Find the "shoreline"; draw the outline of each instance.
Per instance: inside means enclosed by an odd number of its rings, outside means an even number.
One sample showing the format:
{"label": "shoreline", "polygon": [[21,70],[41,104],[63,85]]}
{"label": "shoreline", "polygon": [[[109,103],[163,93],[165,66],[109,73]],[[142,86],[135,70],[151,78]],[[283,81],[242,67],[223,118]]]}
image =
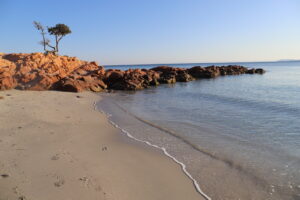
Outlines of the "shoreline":
{"label": "shoreline", "polygon": [[[161,148],[163,148],[178,160],[186,165],[188,171],[197,182],[200,183],[201,189],[213,199],[236,199],[240,198],[245,199],[252,199],[250,198],[261,199],[271,197],[275,199],[289,198],[291,195],[288,190],[284,190],[283,187],[278,186],[273,179],[267,179],[258,167],[256,172],[250,169],[244,164],[242,159],[231,160],[227,157],[220,154],[212,154],[204,148],[191,141],[189,137],[184,137],[185,130],[188,132],[190,129],[179,129],[174,129],[166,123],[164,125],[164,119],[169,120],[174,120],[177,124],[176,117],[170,119],[169,115],[166,116],[162,113],[174,114],[173,112],[169,113],[167,109],[162,109],[166,104],[167,100],[158,101],[156,97],[165,99],[170,94],[162,95],[162,93],[166,91],[154,93],[158,89],[153,89],[150,93],[142,92],[135,94],[121,92],[118,94],[105,94],[101,95],[103,98],[98,108],[108,114],[110,120],[128,133],[142,142],[149,142]],[[221,138],[225,140],[211,140],[214,149],[224,148],[218,141],[226,143],[226,138]],[[204,128],[195,133],[204,134],[208,134],[213,137],[219,132],[211,132]],[[161,102],[159,107],[155,102]],[[260,162],[258,160],[249,160],[249,162],[254,161]],[[225,145],[231,148],[236,146]],[[280,169],[272,166],[272,169]],[[177,87],[173,90],[179,90]],[[269,176],[271,178],[277,176]],[[170,96],[171,100],[174,97]],[[170,104],[171,109],[173,104]]]}
{"label": "shoreline", "polygon": [[180,166],[157,150],[124,137],[119,130],[113,127],[105,116],[93,108],[93,102],[98,101],[101,97],[91,93],[67,93],[51,91],[38,92],[9,90],[0,92],[4,98],[0,100],[0,113],[0,128],[1,140],[0,157],[2,161],[0,167],[1,174],[8,176],[0,178],[0,198],[7,199],[25,198],[30,199],[119,199],[203,199],[201,195],[196,191],[191,180],[182,171]]}
{"label": "shoreline", "polygon": [[188,172],[185,164],[181,162],[169,153],[164,147],[160,147],[157,145],[151,143],[151,142],[144,140],[139,139],[130,134],[129,132],[125,130],[120,127],[115,123],[111,120],[109,118],[109,114],[108,114],[103,111],[99,111],[105,114],[109,120],[110,125],[111,124],[118,129],[123,133],[129,138],[140,143],[142,143],[159,150],[160,151],[166,156],[171,159],[177,164],[181,166],[182,172],[192,181],[194,186],[196,190],[200,195],[204,197],[205,200],[211,200],[211,198],[205,193],[203,191],[200,187],[200,186],[197,180]]}

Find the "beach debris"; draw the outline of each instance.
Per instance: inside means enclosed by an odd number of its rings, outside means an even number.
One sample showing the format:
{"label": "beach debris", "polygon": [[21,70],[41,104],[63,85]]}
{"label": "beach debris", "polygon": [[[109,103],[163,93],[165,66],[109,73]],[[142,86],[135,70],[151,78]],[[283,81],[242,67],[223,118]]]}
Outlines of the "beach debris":
{"label": "beach debris", "polygon": [[9,176],[9,174],[1,174],[1,177],[4,178],[8,178]]}
{"label": "beach debris", "polygon": [[75,97],[79,98],[83,98],[84,97],[78,95]]}

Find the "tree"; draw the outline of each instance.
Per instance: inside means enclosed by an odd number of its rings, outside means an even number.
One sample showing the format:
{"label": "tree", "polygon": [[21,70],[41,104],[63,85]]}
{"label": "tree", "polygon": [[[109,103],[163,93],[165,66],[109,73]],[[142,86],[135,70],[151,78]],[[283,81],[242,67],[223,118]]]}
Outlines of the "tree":
{"label": "tree", "polygon": [[[56,26],[52,27],[47,27],[48,33],[55,36],[55,46],[54,46],[50,44],[50,40],[46,38],[47,32],[46,34],[44,26],[39,22],[35,21],[34,21],[33,23],[36,29],[40,31],[41,34],[43,39],[40,43],[43,46],[45,53],[49,53],[56,54],[58,53],[58,48],[60,40],[66,35],[71,33],[71,31],[69,27],[67,25],[63,24],[56,24]],[[47,47],[49,47],[53,50],[51,51],[47,50]]]}
{"label": "tree", "polygon": [[67,25],[63,24],[56,24],[56,26],[52,27],[50,27],[49,26],[48,31],[50,35],[54,35],[55,37],[55,47],[52,46],[48,44],[49,47],[53,48],[56,53],[58,53],[59,48],[58,47],[60,40],[66,35],[71,33],[71,31],[69,27]]}
{"label": "tree", "polygon": [[45,28],[44,27],[40,22],[34,21],[33,23],[36,29],[40,31],[43,39],[40,43],[42,45],[43,45],[44,50],[45,52],[47,51],[46,46],[48,46],[50,42],[50,40],[45,37],[47,36],[44,36],[48,33],[45,32]]}

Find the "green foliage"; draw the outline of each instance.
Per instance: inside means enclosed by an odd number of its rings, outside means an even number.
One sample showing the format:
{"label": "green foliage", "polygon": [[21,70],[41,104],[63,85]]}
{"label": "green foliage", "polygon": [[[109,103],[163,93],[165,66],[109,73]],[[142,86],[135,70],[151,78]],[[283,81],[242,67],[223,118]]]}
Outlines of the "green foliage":
{"label": "green foliage", "polygon": [[71,33],[71,31],[69,27],[67,25],[63,24],[55,24],[57,25],[53,27],[49,27],[48,30],[49,34],[52,35],[60,36],[62,37],[66,35]]}

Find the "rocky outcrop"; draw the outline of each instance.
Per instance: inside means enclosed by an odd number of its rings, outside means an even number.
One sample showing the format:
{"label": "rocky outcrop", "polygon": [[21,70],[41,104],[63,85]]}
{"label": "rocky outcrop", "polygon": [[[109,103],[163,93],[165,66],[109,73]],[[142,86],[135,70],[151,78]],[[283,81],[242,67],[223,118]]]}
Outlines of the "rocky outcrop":
{"label": "rocky outcrop", "polygon": [[138,90],[146,88],[150,86],[155,86],[159,84],[158,80],[160,76],[157,72],[151,70],[141,69],[130,69],[125,71],[117,70],[107,70],[105,75],[105,79],[104,80],[110,89],[121,90]]}
{"label": "rocky outcrop", "polygon": [[149,70],[152,70],[159,73],[160,76],[158,80],[161,83],[169,83],[167,84],[178,82],[186,82],[194,80],[194,78],[188,73],[187,69],[181,68],[177,68],[166,66],[160,66],[156,67]]}
{"label": "rocky outcrop", "polygon": [[58,56],[50,54],[46,55],[42,53],[34,53],[32,54],[5,54],[0,56],[0,87],[2,90],[15,88],[25,90],[43,90],[56,89],[66,91],[100,90],[96,87],[106,88],[106,86],[101,79],[105,72],[104,68],[99,66],[94,62],[90,62],[82,61],[74,57],[62,56]]}
{"label": "rocky outcrop", "polygon": [[139,90],[154,86],[161,84],[172,84],[176,82],[186,82],[203,78],[215,78],[219,76],[247,74],[262,74],[266,72],[262,69],[248,69],[242,66],[235,65],[223,66],[213,66],[205,67],[197,66],[190,68],[177,68],[166,66],[160,66],[150,69],[131,69],[124,71],[116,69],[112,69],[106,70],[95,62],[88,62],[79,60],[75,57],[59,56],[50,54],[46,55],[42,53],[33,53],[31,54],[0,54],[0,90],[16,89],[29,90],[54,90],[74,92],[79,92],[87,90],[95,92],[100,92],[106,89],[121,90]]}
{"label": "rocky outcrop", "polygon": [[259,74],[264,74],[265,72],[265,70],[260,68],[255,69],[253,68],[246,71],[247,74],[256,74],[254,73]]}
{"label": "rocky outcrop", "polygon": [[56,90],[74,92],[79,92],[83,91],[88,90],[95,92],[100,92],[107,88],[107,86],[102,80],[104,76],[105,72],[104,67],[100,66],[98,66],[96,62],[91,62],[83,65],[78,68],[72,72],[66,77],[65,77],[54,84],[52,85],[51,89]]}

